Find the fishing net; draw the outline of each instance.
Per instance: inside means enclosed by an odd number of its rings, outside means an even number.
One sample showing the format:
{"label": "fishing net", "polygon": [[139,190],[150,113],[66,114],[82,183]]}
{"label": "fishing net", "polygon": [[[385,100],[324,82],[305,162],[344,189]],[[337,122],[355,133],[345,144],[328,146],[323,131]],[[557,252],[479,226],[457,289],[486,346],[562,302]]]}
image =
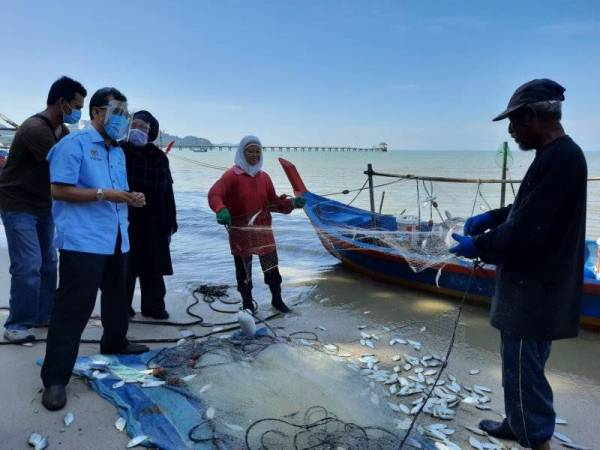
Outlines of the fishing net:
{"label": "fishing net", "polygon": [[[166,380],[169,386],[185,385],[188,391],[202,400],[207,407],[206,419],[189,431],[189,439],[194,442],[211,442],[218,448],[233,448],[242,441],[247,449],[329,449],[344,448],[348,450],[371,449],[376,450],[395,449],[405,433],[399,428],[395,412],[385,404],[386,391],[381,384],[367,381],[358,367],[359,360],[353,361],[334,344],[322,344],[314,333],[298,332],[284,337],[267,335],[250,337],[236,336],[222,338],[210,337],[204,340],[186,340],[175,347],[162,349],[148,364],[155,377]],[[411,440],[407,448],[417,445],[418,440]]]}

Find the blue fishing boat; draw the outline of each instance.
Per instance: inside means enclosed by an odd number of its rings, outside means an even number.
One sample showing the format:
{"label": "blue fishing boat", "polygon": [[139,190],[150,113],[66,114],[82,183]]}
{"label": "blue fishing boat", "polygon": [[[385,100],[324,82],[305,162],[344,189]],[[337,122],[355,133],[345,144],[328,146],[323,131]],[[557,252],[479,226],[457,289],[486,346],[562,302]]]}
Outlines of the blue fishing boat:
{"label": "blue fishing boat", "polygon": [[[465,297],[472,302],[489,304],[494,290],[495,269],[492,264],[479,267],[473,272],[472,262],[461,258],[449,257],[441,261],[434,260],[424,252],[413,250],[415,247],[409,243],[403,248],[391,244],[386,239],[377,237],[398,232],[398,222],[395,216],[375,213],[350,206],[332,199],[314,194],[307,189],[295,166],[287,160],[278,158],[292,186],[295,195],[302,195],[306,200],[305,211],[325,249],[345,266],[352,270],[383,281],[405,285],[411,287],[457,298]],[[600,281],[596,279],[598,247],[596,241],[588,240],[585,265],[584,292],[581,315],[581,323],[584,328],[600,330]]]}

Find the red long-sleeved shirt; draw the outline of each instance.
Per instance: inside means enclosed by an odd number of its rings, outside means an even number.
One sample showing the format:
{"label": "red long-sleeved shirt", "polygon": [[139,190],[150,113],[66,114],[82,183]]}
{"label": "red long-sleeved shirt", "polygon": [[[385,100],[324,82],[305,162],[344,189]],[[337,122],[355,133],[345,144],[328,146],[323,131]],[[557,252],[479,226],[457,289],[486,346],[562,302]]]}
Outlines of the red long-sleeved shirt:
{"label": "red long-sleeved shirt", "polygon": [[[229,211],[232,218],[229,239],[232,254],[236,256],[263,255],[275,251],[275,242],[271,227],[272,220],[270,212],[278,212],[288,214],[293,210],[293,203],[291,198],[280,198],[276,193],[272,182],[268,174],[262,171],[253,178],[238,167],[234,166],[226,172],[210,189],[208,195],[209,206],[216,212],[226,207]],[[252,225],[248,225],[253,216],[259,212]]]}

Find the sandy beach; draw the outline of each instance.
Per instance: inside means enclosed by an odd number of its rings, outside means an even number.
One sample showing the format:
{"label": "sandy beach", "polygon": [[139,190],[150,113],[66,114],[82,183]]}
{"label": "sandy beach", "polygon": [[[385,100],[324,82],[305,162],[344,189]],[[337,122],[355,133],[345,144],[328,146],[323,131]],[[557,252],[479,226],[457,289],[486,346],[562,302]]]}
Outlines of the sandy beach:
{"label": "sandy beach", "polygon": [[[294,314],[272,321],[285,333],[300,330],[317,332],[322,342],[339,344],[342,349],[358,355],[367,350],[359,345],[358,325],[368,325],[367,329],[383,333],[382,327],[410,323],[414,325],[402,330],[401,334],[423,342],[423,348],[443,353],[453,324],[456,302],[432,295],[376,282],[353,274],[338,265],[326,271],[307,294],[294,298],[295,286],[284,285],[284,292],[288,293],[288,301],[297,303]],[[45,410],[40,403],[42,385],[36,360],[44,355],[44,343],[37,343],[30,347],[9,345],[0,347],[0,361],[2,369],[0,397],[6,408],[0,420],[1,449],[27,449],[26,439],[34,431],[49,437],[50,448],[73,449],[124,449],[130,438],[113,427],[117,416],[115,408],[92,391],[82,380],[74,378],[68,387],[69,403],[63,411],[51,413]],[[582,332],[579,338],[555,343],[548,368],[548,374],[555,393],[555,404],[558,415],[568,421],[568,425],[557,428],[581,445],[597,448],[597,434],[593,424],[600,423],[600,361],[597,357],[600,335]],[[457,339],[447,370],[463,382],[481,384],[492,388],[492,411],[480,411],[470,406],[459,406],[457,418],[450,424],[458,430],[452,440],[467,449],[468,433],[460,425],[476,425],[481,418],[496,418],[503,410],[498,349],[498,333],[488,325],[486,308],[466,304],[458,330]],[[129,336],[133,338],[179,338],[179,328],[131,324]],[[7,306],[9,285],[7,252],[2,249],[0,279],[0,305]],[[168,296],[167,300],[174,320],[186,321],[184,309],[192,296]],[[391,366],[391,356],[399,350],[383,342],[373,351]],[[83,336],[87,338],[98,338],[101,330],[92,320]],[[98,352],[97,345],[85,344],[80,346],[80,355],[89,355]],[[61,420],[68,411],[75,415],[75,423],[66,429]],[[196,310],[210,318],[208,307],[200,304]],[[270,306],[262,299],[260,310],[266,313]],[[479,368],[482,372],[475,376],[469,375],[469,369]],[[191,328],[197,334],[206,333],[206,328]],[[430,419],[422,415],[418,422],[425,425]],[[46,330],[36,330],[37,337],[44,337]],[[6,319],[6,311],[0,311],[2,322]]]}

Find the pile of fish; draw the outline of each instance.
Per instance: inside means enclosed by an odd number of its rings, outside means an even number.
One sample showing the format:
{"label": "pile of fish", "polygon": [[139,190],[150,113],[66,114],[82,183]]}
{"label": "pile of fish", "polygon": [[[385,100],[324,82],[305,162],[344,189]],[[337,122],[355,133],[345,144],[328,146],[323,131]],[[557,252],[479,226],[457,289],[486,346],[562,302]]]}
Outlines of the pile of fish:
{"label": "pile of fish", "polygon": [[[397,420],[397,429],[408,430],[419,413],[428,414],[432,419],[447,422],[455,419],[458,404],[471,405],[480,410],[491,410],[491,389],[483,385],[460,383],[454,375],[448,373],[442,378],[442,371],[446,364],[445,357],[432,353],[417,357],[409,351],[420,352],[423,347],[422,343],[418,341],[396,336],[389,341],[390,346],[406,346],[408,351],[398,353],[392,356],[392,364],[385,364],[389,369],[385,368],[377,355],[368,351],[350,359],[351,354],[346,352],[342,353],[337,345],[329,344],[323,345],[327,351],[338,356],[346,357],[348,367],[354,371],[358,372],[368,380],[371,391],[369,396],[372,403],[379,405],[381,400],[375,389],[378,385],[383,388],[387,406],[393,411],[403,417]],[[416,430],[433,441],[439,450],[462,450],[460,446],[449,440],[456,430],[441,422],[424,426],[416,425]],[[507,446],[478,428],[466,426],[466,430],[472,433],[468,441],[471,447],[477,450],[507,450]],[[372,349],[381,341],[380,336],[365,331],[367,325],[359,325],[360,345]],[[577,445],[560,433],[554,435],[562,445],[579,450],[587,450],[586,447]],[[470,369],[469,374],[473,376],[480,374],[480,369]],[[392,332],[389,327],[383,327],[383,335]],[[557,419],[557,424],[567,424],[563,419]]]}

